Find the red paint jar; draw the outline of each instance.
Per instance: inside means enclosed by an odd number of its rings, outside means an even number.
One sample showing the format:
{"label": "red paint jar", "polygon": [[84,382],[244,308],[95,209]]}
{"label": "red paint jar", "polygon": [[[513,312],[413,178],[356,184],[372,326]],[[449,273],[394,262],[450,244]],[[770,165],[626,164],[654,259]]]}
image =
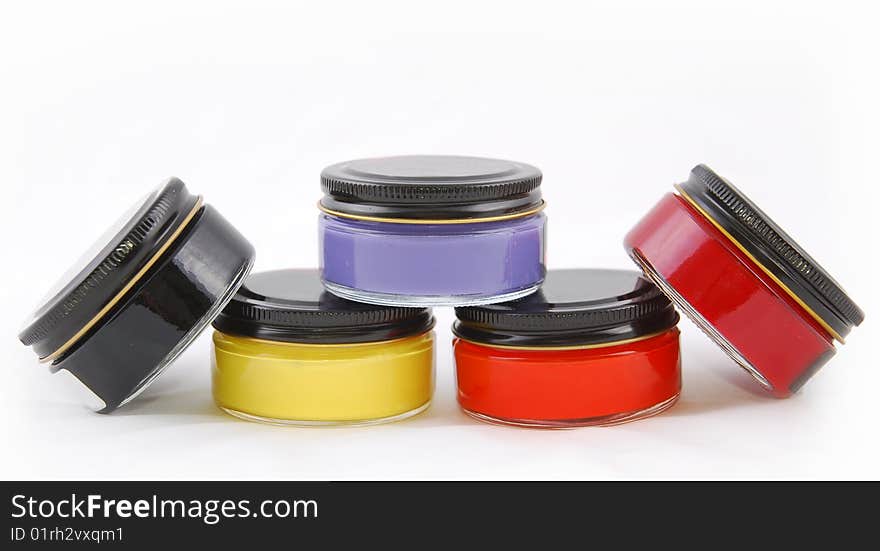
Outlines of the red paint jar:
{"label": "red paint jar", "polygon": [[481,420],[510,425],[553,428],[614,424],[642,418],[663,411],[676,402],[681,388],[678,317],[670,301],[655,286],[634,271],[578,269],[549,271],[541,290],[521,300],[486,306],[456,308],[454,352],[459,403],[465,412]]}
{"label": "red paint jar", "polygon": [[732,185],[704,165],[694,168],[688,181],[676,187],[678,194],[667,194],[625,237],[625,247],[649,278],[659,287],[740,365],[777,397],[786,397],[797,391],[835,353],[834,340],[841,342],[851,329],[863,320],[864,314],[833,278],[751,201]]}

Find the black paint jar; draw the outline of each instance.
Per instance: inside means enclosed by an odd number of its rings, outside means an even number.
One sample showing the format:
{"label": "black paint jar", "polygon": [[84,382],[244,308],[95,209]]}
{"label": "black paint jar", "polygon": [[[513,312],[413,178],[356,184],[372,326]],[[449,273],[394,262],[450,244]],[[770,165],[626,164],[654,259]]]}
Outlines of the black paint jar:
{"label": "black paint jar", "polygon": [[173,177],[149,195],[124,216],[73,266],[36,310],[19,335],[21,341],[32,348],[42,362],[49,363],[53,372],[66,369],[96,396],[99,412],[110,412],[132,400],[172,362],[218,314],[235,293],[251,268],[255,254],[252,245],[212,207],[204,204],[201,197],[190,193],[182,181]]}

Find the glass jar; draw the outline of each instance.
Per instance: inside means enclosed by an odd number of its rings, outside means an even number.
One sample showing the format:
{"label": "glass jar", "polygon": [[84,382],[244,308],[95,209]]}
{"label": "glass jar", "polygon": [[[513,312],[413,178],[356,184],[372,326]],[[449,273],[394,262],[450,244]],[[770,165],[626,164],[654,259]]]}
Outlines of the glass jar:
{"label": "glass jar", "polygon": [[745,195],[706,166],[700,165],[692,170],[689,181],[676,187],[677,194],[667,194],[625,237],[625,248],[649,278],[656,284],[743,368],[777,397],[786,397],[795,392],[835,354],[834,340],[841,342],[848,332],[863,320],[864,314],[831,276]]}
{"label": "glass jar", "polygon": [[623,423],[656,414],[675,404],[681,389],[678,317],[669,300],[650,282],[631,271],[581,269],[577,270],[550,270],[540,291],[521,300],[488,306],[456,308],[454,351],[459,403],[465,412],[478,419],[495,423],[531,427],[558,428]]}
{"label": "glass jar", "polygon": [[515,162],[479,158],[439,156],[413,156],[356,160],[327,167],[322,173],[323,196],[319,221],[321,274],[326,289],[343,298],[375,304],[401,306],[475,305],[515,299],[533,293],[544,279],[546,222],[540,190],[541,174],[535,167]]}
{"label": "glass jar", "polygon": [[181,180],[171,178],[121,217],[68,272],[34,313],[18,337],[54,372],[66,371],[79,380],[88,391],[88,403],[102,413],[110,412],[128,403],[147,387],[201,332],[223,308],[244,280],[254,261],[254,250],[250,243],[212,207],[203,203],[202,197],[190,194]]}
{"label": "glass jar", "polygon": [[434,319],[428,309],[384,307],[351,302],[323,291],[317,270],[279,270],[251,275],[221,315],[215,320],[214,351],[212,369],[213,395],[218,406],[228,413],[247,420],[290,425],[366,425],[400,420],[417,414],[429,407],[434,387]]}

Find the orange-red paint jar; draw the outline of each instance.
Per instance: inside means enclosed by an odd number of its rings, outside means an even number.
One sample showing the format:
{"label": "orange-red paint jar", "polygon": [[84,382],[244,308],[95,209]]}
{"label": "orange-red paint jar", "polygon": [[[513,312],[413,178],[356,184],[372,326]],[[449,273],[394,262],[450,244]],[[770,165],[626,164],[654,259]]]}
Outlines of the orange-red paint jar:
{"label": "orange-red paint jar", "polygon": [[654,415],[675,404],[681,388],[678,316],[669,300],[651,283],[632,270],[551,270],[540,291],[523,299],[494,305],[456,308],[454,351],[459,403],[465,412],[480,420],[509,425],[552,428],[615,424]]}
{"label": "orange-red paint jar", "polygon": [[659,287],[741,366],[775,396],[786,397],[797,391],[835,354],[834,340],[840,341],[863,320],[864,314],[829,274],[743,193],[703,164],[694,168],[686,182],[676,187],[677,194],[667,194],[626,236],[624,244],[630,255]]}

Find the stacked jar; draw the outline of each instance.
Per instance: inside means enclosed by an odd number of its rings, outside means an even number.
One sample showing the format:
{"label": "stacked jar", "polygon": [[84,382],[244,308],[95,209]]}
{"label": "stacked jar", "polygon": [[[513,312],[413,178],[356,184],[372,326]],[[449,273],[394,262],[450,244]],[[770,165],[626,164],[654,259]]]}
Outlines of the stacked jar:
{"label": "stacked jar", "polygon": [[617,423],[659,413],[673,404],[680,392],[680,361],[678,343],[677,316],[670,301],[636,272],[598,270],[546,271],[545,259],[547,221],[541,191],[542,173],[528,164],[494,159],[442,156],[414,156],[356,160],[332,165],[321,173],[324,197],[320,203],[319,234],[322,283],[328,291],[346,299],[389,307],[454,306],[459,320],[455,326],[454,352],[459,401],[464,411],[481,420],[522,426],[559,427]]}

